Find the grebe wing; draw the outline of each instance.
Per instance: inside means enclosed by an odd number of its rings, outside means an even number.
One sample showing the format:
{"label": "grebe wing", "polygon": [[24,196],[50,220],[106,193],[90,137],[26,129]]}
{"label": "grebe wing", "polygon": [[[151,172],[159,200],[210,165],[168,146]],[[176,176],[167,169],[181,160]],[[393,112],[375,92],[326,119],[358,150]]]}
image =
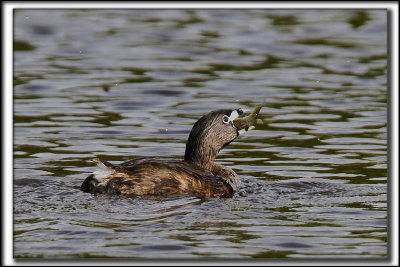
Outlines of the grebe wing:
{"label": "grebe wing", "polygon": [[124,195],[134,196],[137,195],[164,195],[190,193],[199,197],[224,197],[233,195],[234,191],[232,187],[224,178],[214,174],[212,172],[180,160],[165,160],[153,158],[139,158],[124,162],[114,167],[116,171],[113,175],[114,178],[110,179],[106,191],[114,192],[119,192]]}

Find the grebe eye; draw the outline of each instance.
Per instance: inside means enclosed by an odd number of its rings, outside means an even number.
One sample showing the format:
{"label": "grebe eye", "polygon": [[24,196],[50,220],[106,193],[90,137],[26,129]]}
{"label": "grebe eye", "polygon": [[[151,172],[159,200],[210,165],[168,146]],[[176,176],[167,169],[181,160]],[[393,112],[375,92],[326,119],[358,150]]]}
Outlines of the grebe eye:
{"label": "grebe eye", "polygon": [[227,115],[224,115],[222,118],[223,121],[226,125],[228,123],[230,119],[229,118]]}

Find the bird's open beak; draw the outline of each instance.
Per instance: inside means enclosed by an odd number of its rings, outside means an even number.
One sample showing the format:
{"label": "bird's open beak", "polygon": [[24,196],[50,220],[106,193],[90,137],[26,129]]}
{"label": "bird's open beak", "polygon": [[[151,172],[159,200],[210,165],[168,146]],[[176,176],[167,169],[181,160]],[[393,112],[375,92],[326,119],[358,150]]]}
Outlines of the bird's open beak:
{"label": "bird's open beak", "polygon": [[[242,134],[247,131],[250,130],[254,129],[256,127],[253,125],[258,125],[263,124],[262,120],[258,118],[259,113],[262,107],[262,105],[258,105],[251,114],[245,117],[240,118],[237,116],[234,120],[233,118],[233,123],[237,130],[240,136],[240,134]],[[238,111],[238,115],[243,114],[243,111],[239,110]]]}

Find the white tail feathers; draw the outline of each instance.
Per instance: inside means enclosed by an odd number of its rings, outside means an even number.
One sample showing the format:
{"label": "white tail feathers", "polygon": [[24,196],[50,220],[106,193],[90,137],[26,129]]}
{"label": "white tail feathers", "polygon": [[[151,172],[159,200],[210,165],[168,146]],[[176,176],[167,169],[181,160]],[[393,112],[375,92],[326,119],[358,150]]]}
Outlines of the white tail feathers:
{"label": "white tail feathers", "polygon": [[105,165],[105,163],[100,160],[95,158],[94,160],[92,161],[96,163],[99,169],[98,169],[94,172],[93,173],[94,177],[100,182],[104,181],[107,178],[112,174],[115,172],[110,163],[110,166]]}

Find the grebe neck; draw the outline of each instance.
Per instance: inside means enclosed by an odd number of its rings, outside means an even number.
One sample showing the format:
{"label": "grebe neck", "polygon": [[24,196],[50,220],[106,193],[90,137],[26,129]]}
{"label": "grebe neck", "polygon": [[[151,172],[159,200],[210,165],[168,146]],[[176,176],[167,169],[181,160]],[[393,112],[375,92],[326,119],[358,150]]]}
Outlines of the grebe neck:
{"label": "grebe neck", "polygon": [[214,165],[215,165],[214,161],[218,153],[218,150],[217,150],[210,144],[205,143],[198,139],[193,142],[188,142],[186,146],[184,161],[189,162],[195,165],[211,171],[215,170],[214,169]]}

